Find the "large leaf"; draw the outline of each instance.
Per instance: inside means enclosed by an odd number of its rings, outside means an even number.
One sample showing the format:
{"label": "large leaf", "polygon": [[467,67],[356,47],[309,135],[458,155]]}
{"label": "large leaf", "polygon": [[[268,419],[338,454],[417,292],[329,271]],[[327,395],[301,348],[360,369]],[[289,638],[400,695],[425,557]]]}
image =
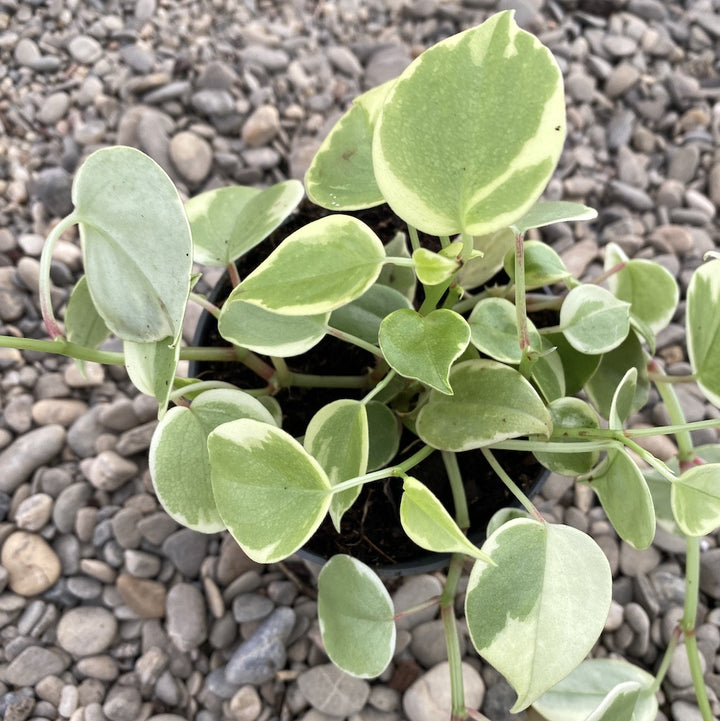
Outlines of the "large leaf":
{"label": "large leaf", "polygon": [[652,333],[657,333],[666,327],[673,318],[679,299],[679,289],[676,280],[669,271],[654,261],[642,259],[629,259],[619,246],[611,242],[605,250],[605,269],[608,270],[619,264],[624,264],[621,270],[609,276],[608,285],[613,294],[619,299],[630,303],[630,315],[649,328]]}
{"label": "large leaf", "polygon": [[[653,689],[654,677],[646,671],[625,661],[604,658],[586,660],[569,675],[537,700],[532,706],[548,721],[584,721],[604,703],[609,696],[613,697],[619,693],[626,694],[631,690],[625,684],[633,684],[641,689],[634,706],[634,721],[654,721],[657,715],[658,705]],[[620,721],[621,717],[606,716],[607,721]],[[618,687],[622,687],[620,691],[615,691]]]}
{"label": "large leaf", "polygon": [[425,317],[410,309],[400,309],[392,313],[381,322],[378,339],[381,349],[388,364],[404,377],[416,379],[445,394],[452,394],[453,390],[448,379],[451,364],[462,354],[469,342],[470,330],[466,321],[458,313],[445,309],[434,310]]}
{"label": "large leaf", "polygon": [[590,480],[590,485],[598,496],[608,518],[621,538],[637,549],[644,549],[650,546],[654,537],[656,521],[653,500],[646,482],[638,467],[623,449],[609,449],[606,457]]}
{"label": "large leaf", "polygon": [[422,407],[417,417],[416,430],[421,439],[427,444],[439,449],[453,451],[464,451],[489,445],[494,442],[530,434],[549,436],[552,426],[550,415],[538,394],[526,379],[517,370],[492,360],[478,359],[460,362],[452,369],[449,380],[454,392],[452,397],[435,391],[431,392],[427,404]]}
{"label": "large leaf", "polygon": [[491,560],[480,549],[470,542],[439,500],[427,487],[415,478],[407,477],[404,482],[400,510],[400,518],[402,526],[410,539],[422,548],[439,553],[461,553],[487,561]]}
{"label": "large leaf", "polygon": [[698,385],[707,398],[715,405],[720,407],[720,341],[720,260],[715,259],[706,263],[695,270],[688,288],[687,297],[687,340],[689,360],[698,378]]}
{"label": "large leaf", "polygon": [[383,672],[390,662],[395,649],[396,629],[394,619],[394,608],[391,597],[380,579],[370,568],[351,556],[341,554],[332,557],[323,567],[318,578],[318,616],[323,643],[330,659],[343,670],[357,677],[372,678]]}
{"label": "large leaf", "polygon": [[[363,475],[367,470],[369,447],[368,419],[365,406],[361,402],[348,399],[342,399],[333,402],[320,409],[309,422],[303,442],[305,449],[318,461],[325,471],[332,485]],[[343,515],[355,501],[361,490],[361,485],[332,495],[330,515],[336,529],[340,532],[340,523]]]}
{"label": "large leaf", "polygon": [[305,184],[308,196],[317,205],[333,210],[355,210],[372,207],[385,201],[376,183],[372,163],[372,136],[378,111],[394,79],[368,91],[356,99],[351,107],[336,123],[319,148],[305,176]]}
{"label": "large leaf", "polygon": [[392,209],[407,223],[433,235],[451,235],[462,231],[474,235],[488,234],[515,222],[529,209],[543,191],[557,163],[564,142],[565,114],[561,73],[551,53],[535,37],[518,28],[510,11],[496,14],[481,25],[451,37],[426,50],[403,73],[390,90],[380,113],[373,138],[373,160],[377,184]]}
{"label": "large leaf", "polygon": [[88,287],[95,307],[109,329],[121,339],[142,343],[179,338],[191,281],[192,245],[190,230],[177,189],[162,169],[148,156],[133,148],[118,146],[96,150],[84,161],[73,182],[72,197],[79,226]]}
{"label": "large leaf", "polygon": [[368,226],[351,216],[331,215],[312,222],[292,234],[259,266],[234,289],[228,300],[240,299],[270,311],[296,316],[315,315],[333,310],[361,296],[377,279],[386,257],[382,242]]}
{"label": "large leaf", "polygon": [[577,203],[565,201],[546,201],[535,203],[521,218],[512,224],[518,233],[524,233],[531,229],[543,227],[553,224],[564,222],[587,220],[591,220],[597,217],[597,211],[587,206]]}
{"label": "large leaf", "polygon": [[673,514],[678,525],[683,532],[690,536],[703,536],[714,532],[720,525],[720,463],[710,463],[693,467],[683,472],[680,476],[671,486],[671,499]]}
{"label": "large leaf", "polygon": [[210,434],[208,440],[213,494],[222,520],[235,539],[249,557],[259,563],[272,563],[284,559],[299,549],[317,529],[328,510],[331,499],[331,484],[320,464],[289,434],[269,424],[250,419],[240,419],[221,425]]}
{"label": "large leaf", "polygon": [[577,666],[589,652],[603,629],[611,602],[612,582],[610,569],[604,553],[590,537],[571,527],[547,524],[528,519],[517,519],[504,524],[484,543],[482,550],[489,555],[496,565],[477,560],[470,575],[466,597],[466,617],[471,639],[479,654],[504,675],[519,695],[512,712],[526,708]]}
{"label": "large leaf", "polygon": [[627,336],[629,331],[629,314],[630,304],[619,300],[608,291],[598,286],[588,284],[575,287],[566,297],[560,310],[560,324],[565,337],[574,348],[582,353],[591,354],[605,353],[619,346]]}
{"label": "large leaf", "polygon": [[207,437],[218,425],[243,417],[270,424],[274,423],[272,416],[255,398],[239,390],[223,389],[213,389],[201,393],[188,407],[180,406],[171,408],[155,429],[149,451],[149,467],[155,491],[163,507],[170,516],[183,525],[201,532],[211,533],[223,530],[225,526],[217,510],[212,490],[210,462],[207,446]]}
{"label": "large leaf", "polygon": [[123,343],[125,366],[131,381],[140,391],[157,399],[158,403],[158,417],[162,418],[167,408],[169,396],[173,389],[173,382],[179,358],[180,347],[179,342],[173,343],[173,339],[169,337],[156,342],[139,343],[127,341]]}
{"label": "large leaf", "polygon": [[330,314],[324,313],[312,316],[289,316],[271,312],[237,298],[229,300],[223,305],[218,321],[218,328],[222,337],[236,345],[247,348],[257,353],[280,357],[300,355],[316,345],[325,335]]}
{"label": "large leaf", "polygon": [[192,232],[195,261],[210,266],[225,266],[234,261],[268,236],[281,224],[298,204],[303,196],[303,186],[298,180],[288,180],[276,184],[264,190],[243,186],[232,186],[211,190],[194,197],[184,205]]}

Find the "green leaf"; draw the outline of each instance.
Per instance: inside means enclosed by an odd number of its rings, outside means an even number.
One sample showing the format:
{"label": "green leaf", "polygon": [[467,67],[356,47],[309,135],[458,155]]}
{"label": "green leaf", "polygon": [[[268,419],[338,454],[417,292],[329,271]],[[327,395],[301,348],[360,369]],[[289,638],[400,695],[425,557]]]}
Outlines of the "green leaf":
{"label": "green leaf", "polygon": [[629,303],[617,299],[608,291],[598,286],[588,284],[575,287],[566,297],[560,312],[560,325],[567,340],[575,349],[583,353],[594,354],[606,353],[620,345],[629,333]]}
{"label": "green leaf", "polygon": [[420,547],[439,553],[462,553],[492,563],[488,556],[467,539],[443,505],[427,487],[415,478],[406,477],[403,487],[404,491],[400,506],[400,518],[402,526],[409,538]]}
{"label": "green leaf", "polygon": [[488,522],[486,530],[486,537],[490,536],[502,526],[512,520],[520,518],[528,519],[529,515],[527,511],[521,508],[509,507],[502,508],[495,512]]}
{"label": "green leaf", "polygon": [[228,266],[275,231],[297,206],[303,197],[303,186],[298,180],[287,180],[263,190],[242,186],[233,186],[211,190],[194,197],[185,204],[185,209],[191,228],[196,262],[211,266]]}
{"label": "green leaf", "polygon": [[330,314],[326,313],[310,316],[291,316],[274,313],[236,298],[228,301],[222,307],[218,322],[218,329],[223,338],[234,344],[261,354],[280,357],[300,355],[316,345],[325,335]]}
{"label": "green leaf", "polygon": [[720,407],[720,348],[720,260],[711,260],[695,270],[687,290],[687,343],[689,359],[694,371],[698,377],[698,385],[707,398],[715,405]]}
{"label": "green leaf", "polygon": [[550,436],[552,425],[550,415],[541,399],[528,381],[516,370],[493,360],[477,359],[458,363],[452,369],[449,380],[455,394],[451,397],[433,390],[429,395],[429,399],[417,415],[416,432],[425,443],[439,449],[458,452],[483,447],[502,440],[532,434]]}
{"label": "green leaf", "polygon": [[457,282],[460,287],[469,290],[483,285],[500,271],[503,266],[503,261],[508,251],[513,249],[515,244],[515,236],[510,228],[506,227],[489,234],[478,236],[473,239],[473,248],[481,256],[471,258],[465,263],[458,273]]}
{"label": "green leaf", "polygon": [[608,420],[608,425],[610,429],[619,430],[623,428],[624,423],[631,414],[637,386],[637,369],[633,367],[628,370],[614,392]]}
{"label": "green leaf", "polygon": [[410,308],[411,304],[407,297],[395,289],[385,285],[381,285],[378,281],[361,296],[350,303],[333,311],[329,322],[331,327],[358,337],[375,346],[378,342],[378,335],[381,322],[388,315],[394,311],[403,308]]}
{"label": "green leaf", "polygon": [[64,320],[67,338],[69,341],[88,348],[97,348],[111,333],[102,318],[98,313],[90,295],[86,276],[82,276],[75,285],[68,301]]}
{"label": "green leaf", "polygon": [[582,451],[583,440],[569,437],[562,439],[562,428],[600,428],[599,418],[593,409],[581,399],[572,397],[563,397],[551,402],[548,407],[552,419],[554,435],[559,434],[559,438],[553,437],[552,441],[562,441],[578,446],[578,451],[574,453],[559,453],[535,451],[534,455],[543,466],[561,475],[574,477],[590,471],[597,463],[599,459],[599,451]]}
{"label": "green leaf", "polygon": [[497,565],[476,561],[468,582],[465,611],[471,640],[482,657],[503,674],[519,695],[511,712],[515,713],[529,706],[576,667],[589,652],[603,629],[611,602],[612,580],[609,565],[603,552],[590,537],[571,527],[547,524],[527,519],[517,519],[502,525],[485,543],[482,549]]}
{"label": "green leaf", "polygon": [[259,563],[272,563],[282,560],[296,551],[310,538],[322,521],[329,508],[331,499],[331,484],[320,464],[289,434],[271,425],[250,419],[239,419],[221,425],[209,435],[208,446],[211,468],[212,487],[219,513],[228,530],[249,557]]}
{"label": "green leaf", "polygon": [[[528,240],[524,243],[525,288],[529,290],[557,283],[571,277],[571,274],[560,257],[551,247],[540,241]],[[511,279],[515,280],[515,252],[513,248],[505,255],[504,266],[505,270]]]}
{"label": "green leaf", "polygon": [[450,258],[423,248],[419,248],[414,251],[412,256],[415,266],[415,270],[417,277],[421,283],[428,285],[436,285],[444,282],[450,279],[456,273],[460,266],[460,264],[457,258]]}
{"label": "green leaf", "polygon": [[703,536],[714,532],[720,525],[720,463],[708,463],[703,465],[693,467],[683,472],[680,476],[671,486],[671,502],[674,517],[681,530],[688,536]]}
{"label": "green leaf", "polygon": [[351,556],[340,554],[332,557],[323,567],[318,577],[318,616],[323,643],[331,661],[346,672],[360,678],[373,678],[382,673],[391,661],[395,649],[396,631],[392,599],[381,580],[370,568]]}
{"label": "green leaf", "polygon": [[620,537],[635,548],[642,549],[649,547],[654,538],[656,521],[653,501],[647,484],[640,470],[624,449],[609,449],[603,462],[589,480],[589,484],[598,496],[608,518]]}
{"label": "green leaf", "polygon": [[637,411],[646,404],[649,393],[649,382],[647,374],[647,357],[635,334],[631,333],[620,346],[610,352],[603,355],[595,372],[585,385],[585,389],[593,404],[601,415],[605,418],[609,418],[615,390],[621,382],[628,370],[634,367],[638,372],[635,394],[630,410],[631,414]]}
{"label": "green leaf", "polygon": [[565,375],[562,360],[556,348],[544,337],[540,337],[541,350],[535,358],[531,367],[531,379],[544,398],[548,402],[564,397],[566,393]]}
{"label": "green leaf", "polygon": [[[623,660],[603,658],[586,660],[569,675],[537,700],[532,706],[548,721],[575,721],[588,719],[617,687],[630,683],[638,685],[642,690],[636,701],[634,711],[634,721],[655,721],[658,708],[657,700],[652,689],[654,677],[644,670]],[[607,716],[607,721],[611,721],[611,717]]]}
{"label": "green leaf", "polygon": [[121,339],[141,343],[159,341],[167,337],[179,341],[187,299],[189,295],[192,266],[192,244],[190,230],[177,189],[160,166],[140,151],[129,147],[115,146],[94,151],[85,161],[73,181],[72,196],[79,224],[84,263],[89,290],[95,307],[109,329]]}
{"label": "green leaf", "polygon": [[638,683],[630,681],[617,686],[608,694],[600,705],[587,717],[586,721],[637,721],[635,714],[636,705],[647,692]]}
{"label": "green leaf", "polygon": [[[399,292],[411,302],[415,296],[417,281],[413,267],[395,265],[390,262],[383,267],[376,283],[391,288]],[[386,257],[412,258],[407,246],[407,240],[404,233],[398,232],[385,246]]]}
{"label": "green leaf", "polygon": [[629,259],[619,246],[610,242],[605,251],[605,269],[609,270],[618,264],[624,264],[621,270],[610,275],[607,281],[610,291],[619,299],[630,303],[630,314],[656,334],[667,326],[674,316],[679,298],[679,289],[676,280],[669,271],[654,261],[642,259]]}
{"label": "green leaf", "polygon": [[211,533],[224,530],[225,526],[217,509],[211,485],[210,461],[207,446],[207,437],[216,427],[228,421],[243,417],[266,423],[273,424],[273,418],[255,398],[239,390],[213,389],[199,394],[189,407],[179,406],[171,408],[155,428],[149,451],[149,467],[156,494],[167,513],[181,524],[199,532]]}
{"label": "green leaf", "polygon": [[325,217],[310,223],[292,234],[259,266],[234,289],[228,300],[240,299],[270,311],[295,316],[315,315],[331,311],[361,296],[376,281],[386,257],[382,243],[369,227],[353,217],[338,214]]}
{"label": "green leaf", "polygon": [[531,229],[543,227],[553,224],[564,222],[591,220],[597,217],[597,211],[587,206],[577,203],[565,201],[551,201],[547,202],[537,202],[517,221],[513,225],[517,232],[523,234]]}
{"label": "green leaf", "polygon": [[[341,399],[324,406],[313,417],[308,424],[303,444],[306,450],[320,463],[333,486],[341,482],[363,475],[367,470],[369,443],[368,420],[365,406],[361,402],[348,399]],[[361,491],[361,485],[333,495],[330,507],[330,515],[336,529],[340,534],[340,523],[343,515],[352,505]]]}
{"label": "green leaf", "polygon": [[[543,191],[559,159],[564,140],[565,114],[561,72],[550,52],[535,37],[517,27],[512,12],[501,12],[474,28],[443,40],[421,54],[401,75],[388,93],[376,124],[373,140],[373,162],[378,186],[389,205],[406,223],[433,235],[450,235],[460,232],[481,236],[509,225],[526,213]],[[522,111],[518,111],[517,99],[522,97]]]}
{"label": "green leaf", "polygon": [[[522,358],[522,352],[520,347],[517,323],[516,309],[514,304],[503,298],[491,298],[484,298],[476,304],[468,319],[471,332],[470,339],[473,345],[483,353],[499,361],[514,364],[519,364]],[[542,345],[540,337],[531,320],[528,319],[528,332],[531,339],[531,346],[538,348]]]}
{"label": "green leaf", "polygon": [[390,463],[396,455],[399,449],[401,434],[401,425],[396,415],[385,404],[375,401],[370,401],[366,406],[369,434],[369,444],[368,471],[376,470]]}
{"label": "green leaf", "polygon": [[156,398],[158,402],[158,418],[162,418],[166,411],[169,400],[169,396],[173,389],[173,382],[179,358],[180,347],[179,342],[173,343],[173,339],[169,337],[156,342],[140,343],[125,341],[123,345],[125,366],[131,381],[141,392]]}
{"label": "green leaf", "polygon": [[381,322],[378,340],[387,363],[404,377],[416,379],[447,395],[454,393],[448,378],[451,365],[460,356],[467,346],[470,338],[470,330],[466,321],[458,314],[453,311],[445,309],[436,310],[424,316],[410,309],[400,309],[392,313]]}
{"label": "green leaf", "polygon": [[594,374],[600,363],[602,356],[585,354],[579,352],[570,345],[562,333],[550,333],[542,335],[544,339],[555,348],[560,357],[565,378],[565,394],[573,395],[581,391],[586,383]]}
{"label": "green leaf", "polygon": [[372,207],[385,202],[375,180],[372,161],[372,138],[375,120],[383,101],[395,80],[391,80],[368,91],[356,99],[351,107],[336,123],[319,148],[305,176],[305,184],[309,199],[324,208],[346,211]]}

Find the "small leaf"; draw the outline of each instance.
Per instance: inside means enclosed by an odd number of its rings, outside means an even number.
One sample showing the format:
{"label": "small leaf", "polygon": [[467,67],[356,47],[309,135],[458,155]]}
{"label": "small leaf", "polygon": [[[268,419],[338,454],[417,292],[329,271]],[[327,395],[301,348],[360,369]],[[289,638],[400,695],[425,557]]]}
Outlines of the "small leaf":
{"label": "small leaf", "polygon": [[629,333],[629,303],[618,300],[605,289],[594,285],[581,285],[574,288],[566,297],[560,312],[560,325],[567,340],[575,349],[583,353],[596,354],[605,353],[619,346]]}
{"label": "small leaf", "polygon": [[630,313],[655,334],[664,329],[673,318],[679,299],[679,290],[676,280],[668,270],[654,261],[642,259],[629,259],[619,246],[610,242],[605,251],[605,270],[609,270],[620,263],[625,264],[619,271],[610,275],[607,280],[610,291],[619,299],[630,303]]}
{"label": "small leaf", "polygon": [[455,394],[451,397],[435,391],[431,392],[427,403],[419,411],[416,422],[416,432],[425,443],[439,449],[458,452],[483,447],[502,440],[532,434],[549,437],[552,425],[549,413],[537,393],[527,380],[516,370],[493,360],[479,359],[457,363],[451,371],[449,380]]}
{"label": "small leaf", "polygon": [[642,549],[649,547],[654,537],[656,523],[654,506],[648,486],[642,474],[637,466],[624,450],[609,449],[605,460],[589,480],[590,485],[597,495],[610,521],[620,537],[635,548]]}
{"label": "small leaf", "polygon": [[485,543],[482,549],[497,565],[491,565],[477,560],[470,574],[466,596],[466,617],[472,642],[482,657],[503,674],[519,695],[511,712],[516,713],[530,705],[577,666],[589,652],[604,627],[612,596],[612,580],[609,565],[603,552],[589,536],[571,527],[541,523],[535,520],[517,519],[502,525]]}
{"label": "small leaf", "polygon": [[273,424],[274,420],[257,399],[239,390],[213,389],[199,394],[189,407],[178,406],[170,409],[155,429],[149,451],[149,468],[156,494],[167,513],[174,519],[183,525],[197,531],[208,533],[224,530],[225,526],[217,510],[211,486],[210,460],[207,448],[207,437],[214,428],[228,421],[243,417],[252,418],[258,421]]}
{"label": "small leaf", "polygon": [[520,518],[528,519],[529,515],[527,511],[521,508],[508,507],[502,508],[495,513],[488,522],[486,530],[486,537],[490,536],[503,525],[513,520]]}
{"label": "small leaf", "polygon": [[166,411],[169,400],[169,396],[173,389],[173,382],[179,358],[180,347],[178,343],[173,344],[173,339],[169,337],[158,342],[136,343],[128,341],[124,341],[124,350],[125,366],[131,381],[140,391],[157,399],[158,403],[158,418],[162,418]]}
{"label": "small leaf", "polygon": [[483,285],[500,271],[503,266],[503,261],[508,251],[514,248],[515,242],[515,236],[510,228],[506,227],[489,234],[477,236],[473,238],[473,249],[482,256],[472,258],[465,263],[458,273],[457,282],[460,287],[469,290]]}
{"label": "small leaf", "polygon": [[376,470],[390,463],[397,453],[399,449],[401,434],[401,426],[397,417],[385,404],[375,401],[370,401],[366,406],[369,434],[369,444],[368,471]]}
{"label": "small leaf", "polygon": [[631,414],[637,386],[637,369],[633,367],[629,369],[617,387],[613,396],[608,421],[609,429],[621,430],[624,423]]}
{"label": "small leaf", "polygon": [[720,525],[720,463],[709,463],[693,467],[683,472],[680,476],[671,486],[671,501],[673,514],[678,525],[683,532],[689,536],[703,536],[714,532]]}
{"label": "small leaf", "polygon": [[587,719],[608,697],[618,687],[630,683],[638,685],[642,690],[635,704],[634,713],[634,721],[655,721],[658,708],[657,700],[652,689],[654,677],[646,671],[623,660],[602,658],[586,660],[566,677],[536,701],[532,706],[548,721],[574,721]]}
{"label": "small leaf", "polygon": [[[557,283],[571,277],[571,274],[560,257],[551,247],[540,241],[526,240],[524,245],[525,288],[529,290]],[[513,248],[505,255],[504,267],[510,278],[515,280],[515,253]]]}
{"label": "small leaf", "polygon": [[387,590],[376,574],[367,566],[351,556],[341,554],[333,556],[323,567],[318,578],[318,615],[323,644],[332,662],[349,674],[363,678],[373,678],[382,673],[391,661],[395,648],[396,632],[393,603]]}
{"label": "small leaf", "polygon": [[261,354],[280,357],[300,355],[315,346],[325,336],[330,313],[324,313],[312,316],[292,316],[277,314],[236,298],[225,302],[222,308],[218,322],[218,329],[223,338],[234,344]]}
{"label": "small leaf", "polygon": [[[498,361],[514,364],[519,364],[522,358],[522,352],[520,346],[515,305],[505,298],[485,298],[476,304],[468,319],[471,332],[470,340],[475,347],[483,353]],[[531,340],[531,345],[537,348],[541,346],[540,337],[531,320],[528,319],[528,330]]]}
{"label": "small leaf", "polygon": [[404,482],[400,510],[400,518],[402,526],[409,538],[420,547],[438,553],[461,553],[492,563],[491,559],[467,539],[443,505],[427,487],[415,478],[407,477]]}
{"label": "small leaf", "polygon": [[94,305],[87,284],[87,278],[84,276],[79,279],[73,290],[68,301],[64,319],[67,337],[69,341],[88,348],[96,348],[111,334]]}
{"label": "small leaf", "polygon": [[687,344],[690,363],[698,378],[698,385],[707,398],[716,406],[720,407],[720,348],[720,260],[711,260],[695,270],[687,290]]}
{"label": "small leaf", "polygon": [[587,717],[586,721],[636,721],[635,709],[643,694],[648,692],[635,682],[631,681],[620,684],[612,689],[598,707]]}
{"label": "small leaf", "polygon": [[586,383],[593,375],[601,362],[602,356],[585,354],[579,352],[570,345],[562,333],[550,333],[542,335],[545,340],[554,347],[560,357],[565,378],[565,394],[570,396],[580,392]]}
{"label": "small leaf", "polygon": [[297,206],[303,196],[303,186],[298,180],[287,180],[263,190],[242,186],[232,186],[211,190],[194,197],[185,204],[185,209],[191,228],[196,262],[211,266],[226,266],[257,245],[277,229]]}
{"label": "small leaf", "polygon": [[599,459],[599,451],[582,451],[583,441],[579,439],[570,437],[562,439],[562,428],[600,428],[599,418],[593,409],[581,399],[572,397],[563,397],[551,402],[548,407],[552,419],[554,436],[560,434],[559,438],[553,437],[553,441],[560,440],[577,446],[578,450],[574,453],[560,453],[535,451],[534,455],[543,466],[561,475],[574,477],[590,471],[597,463]]}
{"label": "small leaf", "polygon": [[548,202],[536,202],[524,216],[512,224],[518,233],[524,233],[531,229],[543,227],[553,224],[564,222],[590,220],[597,218],[597,211],[587,206],[577,203],[565,201],[552,201]]}
{"label": "small leaf", "polygon": [[[413,267],[401,266],[389,262],[383,267],[376,283],[393,289],[399,292],[410,301],[414,300],[417,283],[416,276]],[[404,258],[411,258],[407,245],[405,233],[399,232],[384,246],[387,258],[397,257]]]}
{"label": "small leaf", "polygon": [[299,549],[313,534],[328,511],[331,499],[331,484],[320,464],[289,434],[271,425],[250,419],[240,419],[223,424],[214,430],[207,439],[212,473],[212,487],[219,513],[228,530],[249,557],[259,563],[272,563],[284,559]]}
{"label": "small leaf", "polygon": [[415,271],[417,276],[421,283],[428,285],[436,285],[444,282],[450,279],[459,268],[460,264],[457,259],[445,257],[439,253],[435,253],[425,248],[419,248],[414,251],[412,256],[415,266]]}
{"label": "small leaf", "polygon": [[369,227],[353,217],[338,214],[325,217],[310,223],[289,236],[262,264],[239,284],[230,295],[229,300],[239,299],[273,312],[296,316],[315,315],[331,311],[361,296],[377,279],[386,257],[382,243]]}
{"label": "small leaf", "polygon": [[190,230],[177,189],[164,171],[150,157],[133,148],[116,146],[95,151],[84,162],[74,179],[72,194],[78,220],[88,287],[95,307],[109,329],[120,339],[141,343],[159,341],[167,337],[179,341],[190,284],[192,265],[192,243]]}
{"label": "small leaf", "polygon": [[542,350],[535,358],[531,367],[531,379],[546,401],[550,402],[566,396],[566,385],[564,369],[562,360],[557,350],[544,336],[540,340]]}
{"label": "small leaf", "polygon": [[[309,422],[303,442],[305,449],[318,461],[325,471],[332,485],[363,475],[367,470],[369,446],[368,419],[365,406],[359,401],[342,399],[333,402],[320,409]],[[361,485],[333,495],[330,507],[330,515],[336,529],[340,534],[340,523],[343,515],[352,505],[360,493]]]}
{"label": "small leaf", "polygon": [[460,356],[467,346],[470,338],[470,330],[466,321],[458,314],[453,311],[445,309],[436,310],[423,317],[412,309],[400,309],[392,313],[382,321],[379,333],[379,343],[384,356],[389,365],[404,377],[416,379],[445,394],[454,393],[448,379],[451,364]]}

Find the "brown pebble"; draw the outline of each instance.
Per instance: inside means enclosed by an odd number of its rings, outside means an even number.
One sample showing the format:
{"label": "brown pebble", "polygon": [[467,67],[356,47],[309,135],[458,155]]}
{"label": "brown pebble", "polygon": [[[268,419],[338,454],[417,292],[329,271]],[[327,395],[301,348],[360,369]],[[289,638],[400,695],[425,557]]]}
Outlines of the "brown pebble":
{"label": "brown pebble", "polygon": [[118,575],[116,583],[117,590],[124,603],[135,613],[142,618],[162,618],[165,614],[166,589],[161,583],[146,579],[138,579],[126,573]]}

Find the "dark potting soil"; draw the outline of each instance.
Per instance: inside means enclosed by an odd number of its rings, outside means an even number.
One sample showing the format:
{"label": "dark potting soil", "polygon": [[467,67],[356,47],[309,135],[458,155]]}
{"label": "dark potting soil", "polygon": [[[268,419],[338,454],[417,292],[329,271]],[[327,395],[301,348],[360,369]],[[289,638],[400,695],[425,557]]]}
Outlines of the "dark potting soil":
{"label": "dark potting soil", "polygon": [[[326,559],[337,553],[348,553],[375,568],[428,557],[429,552],[416,546],[404,533],[398,518],[403,481],[398,477],[366,484],[355,503],[343,516],[340,534],[336,531],[328,515],[304,548]],[[470,537],[477,543],[482,542],[488,521],[498,509],[517,503],[479,450],[456,454],[465,487],[471,524]],[[318,345],[302,355],[284,360],[292,371],[320,375],[364,376],[375,367],[376,359],[368,352],[327,335]],[[283,411],[283,429],[295,437],[303,436],[309,421],[320,408],[339,398],[361,399],[367,391],[350,389],[293,387],[280,390],[275,396]],[[228,381],[242,388],[261,388],[266,384],[241,363],[203,362],[191,364],[190,372],[194,377]],[[454,516],[452,497],[441,454],[437,451],[408,472],[427,486]],[[239,266],[241,277],[258,264],[289,234],[327,212],[310,205],[311,216],[304,212],[293,218],[263,243],[244,255]],[[531,494],[543,469],[530,453],[496,452],[496,456],[510,476],[526,494]],[[371,226],[385,243],[400,229],[394,217],[387,209],[379,208],[354,214]],[[224,346],[228,343],[219,336],[216,322],[209,313],[203,313],[193,345]],[[396,464],[419,450],[419,440],[407,431],[403,436]],[[211,300],[219,305],[232,289],[226,277],[211,294]]]}

